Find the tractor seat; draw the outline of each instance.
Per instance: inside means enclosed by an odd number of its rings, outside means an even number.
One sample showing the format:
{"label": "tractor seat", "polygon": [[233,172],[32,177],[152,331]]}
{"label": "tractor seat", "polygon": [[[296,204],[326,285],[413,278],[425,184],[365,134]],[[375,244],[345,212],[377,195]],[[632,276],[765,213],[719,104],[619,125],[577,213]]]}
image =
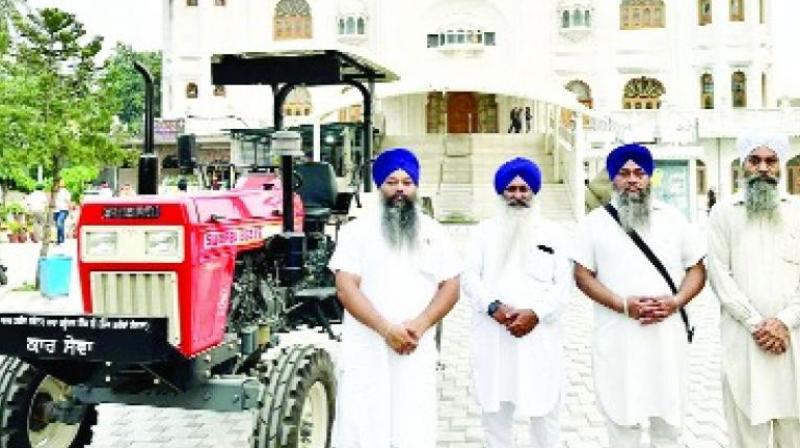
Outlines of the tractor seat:
{"label": "tractor seat", "polygon": [[322,207],[306,207],[304,210],[305,218],[306,220],[327,222],[331,216],[332,212],[330,208]]}
{"label": "tractor seat", "polygon": [[336,203],[337,193],[337,188],[334,170],[330,164],[323,162],[306,162],[297,165],[295,171],[301,177],[302,181],[297,191],[303,201],[306,221],[325,224],[329,221]]}

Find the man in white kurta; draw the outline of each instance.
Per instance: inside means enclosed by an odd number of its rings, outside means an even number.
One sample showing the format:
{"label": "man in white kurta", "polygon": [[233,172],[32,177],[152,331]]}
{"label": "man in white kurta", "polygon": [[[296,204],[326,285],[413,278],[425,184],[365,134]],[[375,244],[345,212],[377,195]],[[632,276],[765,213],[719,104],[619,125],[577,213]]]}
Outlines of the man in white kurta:
{"label": "man in white kurta", "polygon": [[[800,304],[800,203],[794,198],[780,196],[780,167],[788,148],[788,140],[782,136],[748,134],[737,139],[745,173],[742,193],[713,207],[709,223],[709,267],[711,284],[721,303],[721,332],[724,405],[731,448],[768,447],[771,429],[776,447],[800,447]],[[760,191],[766,193],[765,201],[759,200]]]}
{"label": "man in white kurta", "polygon": [[[702,288],[706,276],[702,261],[704,253],[693,229],[675,208],[650,199],[650,177],[655,167],[648,148],[638,145],[624,145],[609,153],[607,167],[615,191],[611,202],[618,211],[624,230],[603,207],[597,208],[584,218],[574,255],[576,284],[594,303],[593,354],[593,373],[598,403],[607,420],[607,427],[611,448],[640,447],[642,429],[649,428],[652,447],[678,447],[684,414],[687,388],[687,339],[686,330],[677,311],[691,300]],[[674,296],[665,280],[625,232],[634,229],[661,261],[679,290]]]}
{"label": "man in white kurta", "polygon": [[[418,161],[408,150],[394,149],[383,153],[375,160],[373,177],[380,188],[381,208],[375,214],[361,217],[342,228],[335,252],[328,265],[336,274],[338,296],[345,308],[341,349],[338,361],[338,394],[332,446],[336,448],[435,448],[437,427],[436,354],[433,331],[429,331],[452,307],[458,299],[460,263],[446,231],[441,225],[420,212],[414,200],[419,173]],[[392,210],[402,203],[406,205],[402,219],[389,226]],[[416,228],[416,232],[408,232],[408,226]]]}
{"label": "man in white kurta", "polygon": [[511,448],[513,444],[513,422],[514,416],[529,419],[532,448],[559,448],[559,431],[558,410],[563,392],[564,370],[562,316],[572,284],[570,265],[563,248],[563,237],[557,227],[539,216],[535,198],[541,187],[541,172],[533,161],[517,157],[502,165],[495,176],[495,189],[501,201],[501,210],[496,216],[479,224],[474,230],[462,282],[464,295],[469,299],[472,308],[471,357],[474,394],[481,408],[488,448]]}

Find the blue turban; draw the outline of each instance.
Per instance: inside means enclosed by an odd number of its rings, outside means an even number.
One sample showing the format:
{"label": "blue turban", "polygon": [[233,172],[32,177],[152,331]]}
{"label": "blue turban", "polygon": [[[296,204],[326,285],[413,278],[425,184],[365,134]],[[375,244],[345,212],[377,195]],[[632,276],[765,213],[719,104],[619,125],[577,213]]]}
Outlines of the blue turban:
{"label": "blue turban", "polygon": [[627,163],[629,160],[634,162],[640,167],[650,176],[654,170],[654,161],[649,149],[644,146],[637,144],[628,144],[617,147],[609,153],[606,162],[607,173],[612,181],[626,162]]}
{"label": "blue turban", "polygon": [[541,172],[537,164],[528,158],[517,157],[506,162],[497,169],[494,180],[494,186],[497,194],[501,194],[510,183],[518,176],[522,178],[535,195],[541,190],[542,177]]}
{"label": "blue turban", "polygon": [[415,185],[419,185],[419,175],[420,167],[419,162],[415,155],[409,150],[404,148],[392,148],[381,153],[374,162],[373,167],[373,179],[378,186],[381,186],[389,175],[399,169],[404,171],[413,181]]}

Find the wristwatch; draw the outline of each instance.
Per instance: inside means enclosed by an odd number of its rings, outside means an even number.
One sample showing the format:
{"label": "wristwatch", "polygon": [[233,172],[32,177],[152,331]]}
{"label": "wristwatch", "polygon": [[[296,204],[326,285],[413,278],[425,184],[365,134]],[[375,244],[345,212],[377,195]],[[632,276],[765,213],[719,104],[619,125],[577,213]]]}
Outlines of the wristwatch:
{"label": "wristwatch", "polygon": [[501,305],[501,303],[499,300],[495,300],[489,304],[487,310],[488,315],[492,318],[493,316]]}

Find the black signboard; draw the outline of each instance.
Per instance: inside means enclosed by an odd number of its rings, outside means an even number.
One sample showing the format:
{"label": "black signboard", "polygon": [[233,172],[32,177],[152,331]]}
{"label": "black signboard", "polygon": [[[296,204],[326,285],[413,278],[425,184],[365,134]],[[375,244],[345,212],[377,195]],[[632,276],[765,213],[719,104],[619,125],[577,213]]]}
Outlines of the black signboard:
{"label": "black signboard", "polygon": [[0,314],[0,353],[25,359],[123,362],[130,363],[146,363],[164,361],[172,350],[167,340],[167,318],[117,317],[105,317],[89,315],[54,315]]}

